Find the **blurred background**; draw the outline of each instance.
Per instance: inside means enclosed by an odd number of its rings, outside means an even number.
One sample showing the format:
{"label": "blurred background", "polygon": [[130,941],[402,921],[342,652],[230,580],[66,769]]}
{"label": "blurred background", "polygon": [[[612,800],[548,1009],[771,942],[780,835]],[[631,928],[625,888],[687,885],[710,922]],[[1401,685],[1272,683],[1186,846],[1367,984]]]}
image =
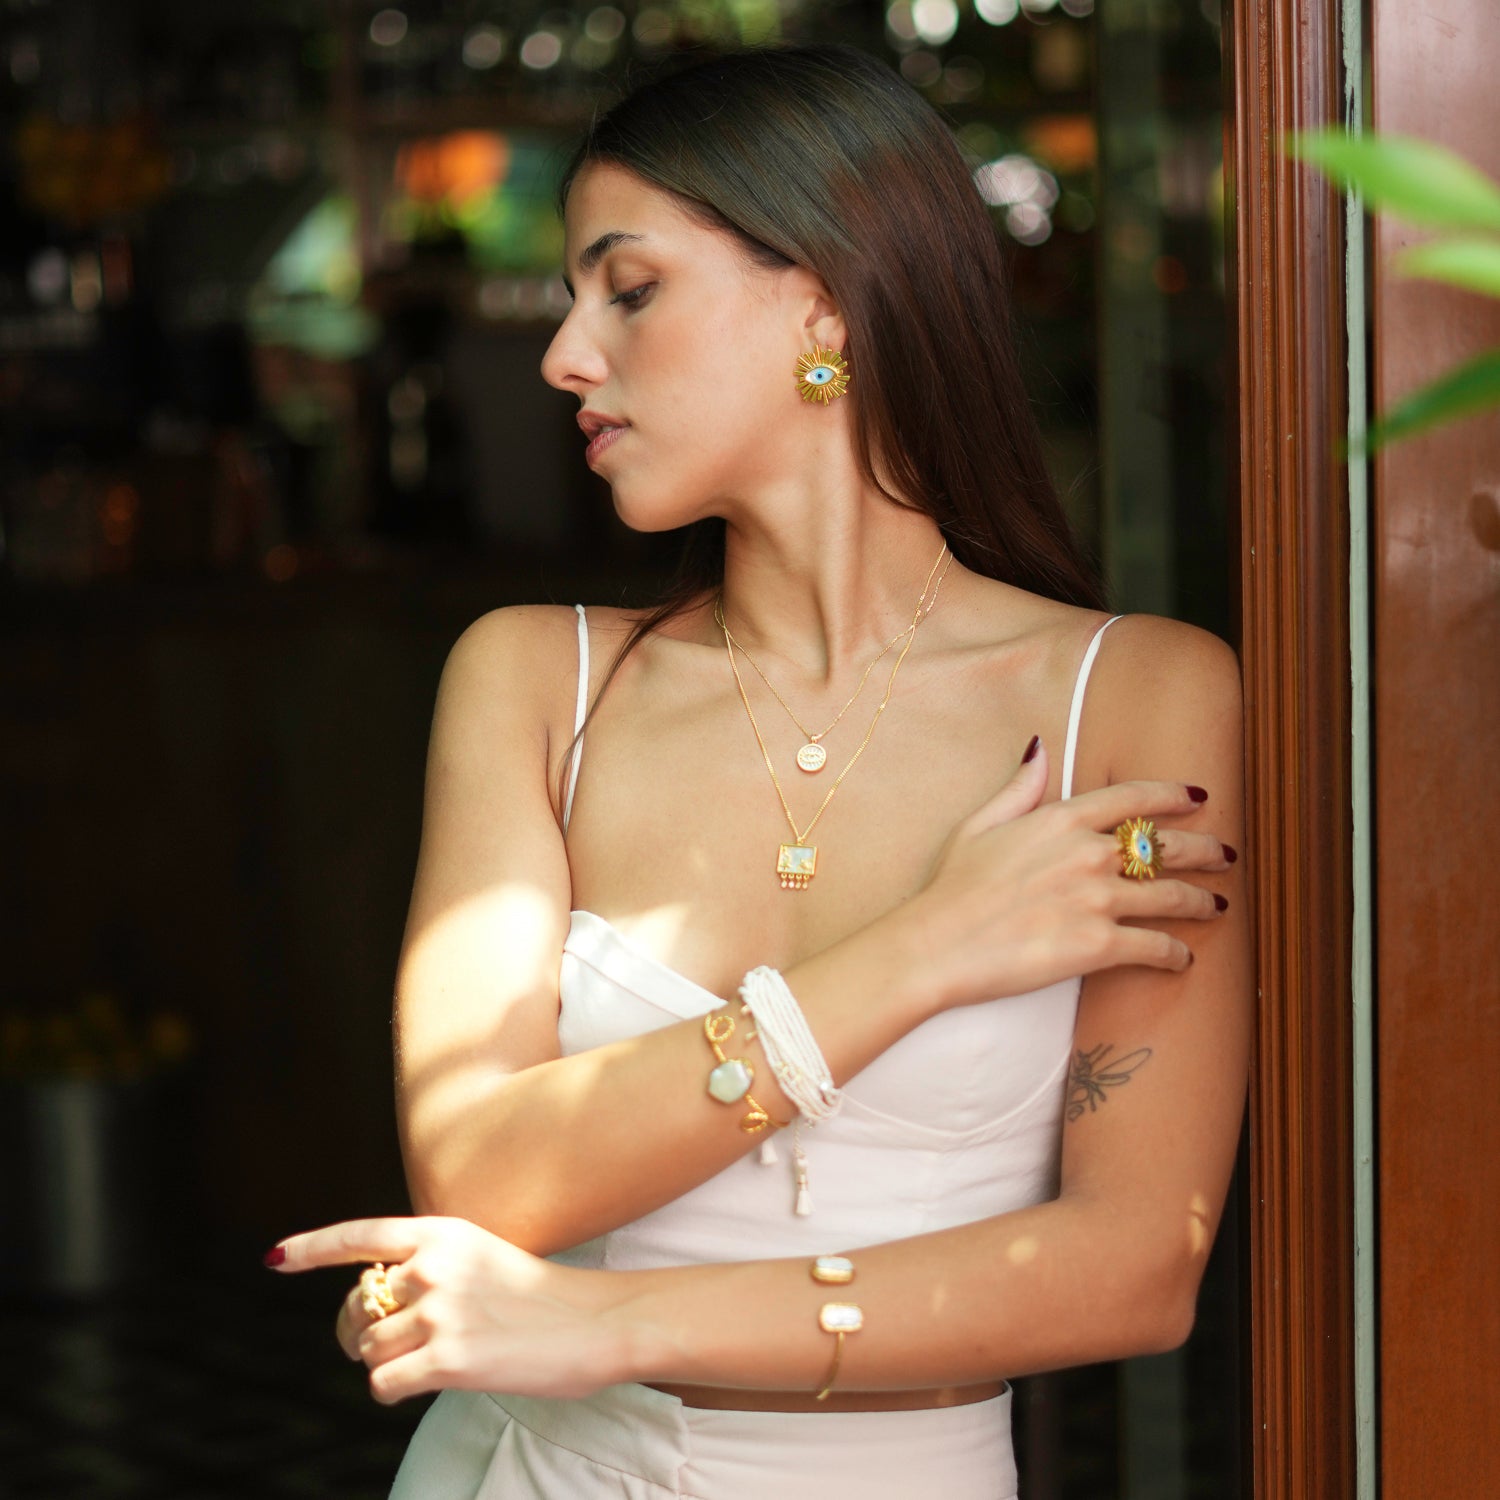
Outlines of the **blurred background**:
{"label": "blurred background", "polygon": [[[423,1402],[378,1409],[330,1336],[347,1277],[271,1278],[258,1257],[279,1235],[346,1217],[407,1211],[391,1099],[390,991],[418,841],[423,760],[437,677],[450,644],[477,615],[508,602],[647,599],[670,561],[670,544],[626,533],[582,458],[571,398],[544,385],[537,366],[566,306],[552,188],[578,131],[634,78],[721,47],[789,40],[848,40],[895,65],[954,125],[1009,250],[1026,362],[1054,476],[1121,609],[1165,612],[1229,635],[1237,568],[1230,554],[1220,24],[1218,0],[958,0],[661,0],[564,6],[521,0],[0,0],[0,1140],[0,1332],[14,1351],[0,1380],[0,1496],[383,1496]],[[1190,1344],[1178,1354],[1021,1382],[1017,1423],[1029,1498],[1243,1496],[1241,1196],[1237,1180]]]}

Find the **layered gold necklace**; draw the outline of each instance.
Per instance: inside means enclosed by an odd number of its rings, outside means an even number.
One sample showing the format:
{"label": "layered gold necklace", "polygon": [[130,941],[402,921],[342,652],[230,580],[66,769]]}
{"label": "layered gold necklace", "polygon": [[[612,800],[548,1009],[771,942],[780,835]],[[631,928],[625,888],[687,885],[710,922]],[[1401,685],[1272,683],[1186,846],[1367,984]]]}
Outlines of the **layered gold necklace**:
{"label": "layered gold necklace", "polygon": [[904,635],[905,642],[894,663],[883,695],[860,744],[833,783],[806,828],[799,829],[788,804],[741,679],[735,655],[737,645],[724,620],[721,596],[716,602],[714,616],[723,633],[732,673],[784,814],[793,835],[793,842],[779,844],[776,870],[783,890],[805,890],[816,872],[818,848],[806,842],[840,786],[870,742],[876,726],[890,699],[896,676],[915,639],[916,630],[936,602],[937,591],[947,570],[946,564],[928,601],[928,589],[945,555],[952,562],[945,543],[926,580],[910,625],[884,647],[866,670],[855,693],[827,729],[812,738],[757,666],[756,670],[809,741],[798,754],[799,766],[809,745],[824,757],[809,769],[819,770],[827,754],[818,742],[835,726],[857,697],[874,666]]}
{"label": "layered gold necklace", "polygon": [[816,774],[824,768],[828,754],[821,742],[837,725],[859,697],[874,668],[904,636],[914,629],[919,619],[934,608],[942,580],[940,576],[929,601],[926,595],[946,551],[946,545],[925,580],[913,622],[889,640],[865,668],[853,693],[830,723],[821,731],[814,733],[804,725],[751,654],[729,631],[722,610],[722,597],[716,600],[714,617],[732,648],[743,655],[804,737],[804,742],[795,755],[797,767],[807,774]]}

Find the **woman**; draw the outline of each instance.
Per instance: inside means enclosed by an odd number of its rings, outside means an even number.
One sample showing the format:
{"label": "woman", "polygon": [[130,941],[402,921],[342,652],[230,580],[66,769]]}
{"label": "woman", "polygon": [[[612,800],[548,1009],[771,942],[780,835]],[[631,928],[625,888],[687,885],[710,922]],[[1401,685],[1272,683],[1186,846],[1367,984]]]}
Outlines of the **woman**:
{"label": "woman", "polygon": [[1185,1336],[1231,1168],[1243,1101],[1250,999],[1244,905],[1230,886],[1241,821],[1239,687],[1232,653],[1205,633],[1159,618],[1105,616],[1049,486],[1009,338],[1000,250],[959,149],[938,115],[885,67],[849,48],[764,49],[699,65],[639,91],[594,126],[562,188],[572,308],[542,362],[547,381],[578,397],[587,456],[633,529],[688,528],[682,586],[644,620],[618,609],[510,608],[486,614],[454,645],[437,694],[422,845],[396,990],[398,1109],[416,1219],[357,1221],[290,1238],[267,1258],[283,1270],[374,1259],[340,1313],[338,1335],[382,1402],[439,1389],[397,1476],[398,1497],[889,1495],[1014,1495],[1007,1376],[1175,1347]]}

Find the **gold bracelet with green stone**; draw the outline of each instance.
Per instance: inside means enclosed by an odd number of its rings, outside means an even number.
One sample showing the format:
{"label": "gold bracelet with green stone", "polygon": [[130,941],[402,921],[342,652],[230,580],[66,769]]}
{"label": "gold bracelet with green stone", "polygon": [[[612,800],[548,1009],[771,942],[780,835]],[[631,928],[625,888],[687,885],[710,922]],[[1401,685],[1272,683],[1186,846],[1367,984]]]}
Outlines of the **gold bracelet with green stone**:
{"label": "gold bracelet with green stone", "polygon": [[708,1075],[707,1091],[716,1101],[728,1105],[743,1101],[748,1110],[739,1122],[741,1130],[753,1135],[773,1124],[785,1129],[783,1122],[776,1122],[749,1094],[754,1078],[754,1066],[747,1058],[727,1058],[722,1045],[734,1033],[735,1023],[730,1015],[710,1013],[704,1017],[704,1034],[717,1060],[717,1064]]}

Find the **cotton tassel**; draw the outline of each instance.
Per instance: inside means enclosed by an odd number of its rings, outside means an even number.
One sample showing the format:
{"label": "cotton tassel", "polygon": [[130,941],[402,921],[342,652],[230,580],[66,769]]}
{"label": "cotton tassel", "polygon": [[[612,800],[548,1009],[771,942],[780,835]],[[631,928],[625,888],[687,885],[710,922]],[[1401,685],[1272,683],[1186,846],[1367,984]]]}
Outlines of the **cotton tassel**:
{"label": "cotton tassel", "polygon": [[794,1212],[799,1216],[809,1216],[813,1211],[809,1182],[808,1160],[800,1142],[800,1121],[799,1132],[794,1144],[793,1157],[794,1175],[796,1186],[796,1194]]}

